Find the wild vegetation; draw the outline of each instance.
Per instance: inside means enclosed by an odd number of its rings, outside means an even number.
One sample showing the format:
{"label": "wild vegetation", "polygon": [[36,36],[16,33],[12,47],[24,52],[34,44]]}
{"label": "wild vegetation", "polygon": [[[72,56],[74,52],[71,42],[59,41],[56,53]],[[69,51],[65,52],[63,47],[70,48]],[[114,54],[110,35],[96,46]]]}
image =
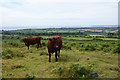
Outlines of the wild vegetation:
{"label": "wild vegetation", "polygon": [[[104,32],[108,30],[110,31],[117,30],[114,28],[91,28],[89,29],[103,30],[105,31],[100,32],[94,32],[86,31],[76,28],[62,28],[58,29],[38,29],[40,30],[32,29],[19,30],[11,31],[3,31],[2,34],[2,46],[3,44],[2,51],[2,77],[5,78],[91,78],[91,73],[96,72],[98,75],[97,79],[98,78],[117,78],[119,69],[118,68],[118,54],[120,54],[120,46],[119,37],[117,32],[111,33],[109,33]],[[55,56],[56,55],[52,54],[52,62],[48,62],[49,57],[48,54],[46,46],[48,40],[46,39],[49,37],[56,36],[54,35],[59,35],[61,36],[63,41],[63,45],[60,56],[61,56],[57,63],[56,61],[55,63]],[[30,50],[28,50],[24,43],[20,40],[28,37],[33,37],[35,36],[40,36],[43,38],[41,42],[43,47],[38,49],[36,49],[36,45],[32,45],[30,46]]]}

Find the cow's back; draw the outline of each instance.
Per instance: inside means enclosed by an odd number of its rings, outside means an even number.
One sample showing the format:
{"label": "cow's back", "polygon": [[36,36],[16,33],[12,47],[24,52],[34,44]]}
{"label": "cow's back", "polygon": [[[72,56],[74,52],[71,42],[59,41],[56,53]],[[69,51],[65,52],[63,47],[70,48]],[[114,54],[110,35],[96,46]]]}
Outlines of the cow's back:
{"label": "cow's back", "polygon": [[39,43],[40,41],[40,37],[28,37],[30,38],[26,38],[25,41],[26,43],[31,44]]}

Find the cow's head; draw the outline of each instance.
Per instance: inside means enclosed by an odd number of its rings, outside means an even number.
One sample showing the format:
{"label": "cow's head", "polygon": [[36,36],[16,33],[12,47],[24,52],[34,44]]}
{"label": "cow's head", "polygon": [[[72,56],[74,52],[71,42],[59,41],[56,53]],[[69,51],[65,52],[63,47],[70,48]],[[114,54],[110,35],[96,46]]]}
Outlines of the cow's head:
{"label": "cow's head", "polygon": [[57,38],[49,38],[49,40],[52,44],[52,47],[56,49],[58,49],[59,45],[58,39],[59,39],[59,37]]}
{"label": "cow's head", "polygon": [[26,46],[28,46],[27,41],[26,43],[26,39],[22,39],[21,41],[25,43]]}

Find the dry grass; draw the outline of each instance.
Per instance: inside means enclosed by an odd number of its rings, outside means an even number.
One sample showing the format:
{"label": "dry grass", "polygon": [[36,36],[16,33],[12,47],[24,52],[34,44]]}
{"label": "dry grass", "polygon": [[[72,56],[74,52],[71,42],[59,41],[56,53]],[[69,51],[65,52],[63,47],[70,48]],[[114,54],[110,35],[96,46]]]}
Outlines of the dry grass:
{"label": "dry grass", "polygon": [[[23,57],[14,58],[10,59],[3,59],[2,62],[2,66],[3,68],[2,73],[2,77],[5,78],[23,78],[27,77],[24,75],[28,74],[30,75],[35,74],[33,75],[37,78],[58,78],[59,76],[57,74],[53,73],[57,66],[59,65],[63,67],[69,67],[72,63],[81,64],[87,65],[93,63],[94,65],[94,71],[97,72],[100,78],[116,78],[118,73],[117,65],[118,61],[118,56],[117,54],[107,53],[91,51],[89,52],[85,51],[71,50],[61,50],[61,57],[58,62],[55,62],[55,54],[52,54],[52,58],[50,64],[48,61],[49,56],[45,54],[44,55],[40,55],[41,52],[47,52],[47,49],[45,47],[41,49],[39,47],[38,51],[37,49],[33,47],[28,51],[26,46],[22,48],[10,48],[15,51],[18,50],[19,50],[25,53],[26,55]],[[89,60],[86,59],[90,58],[89,59]]]}

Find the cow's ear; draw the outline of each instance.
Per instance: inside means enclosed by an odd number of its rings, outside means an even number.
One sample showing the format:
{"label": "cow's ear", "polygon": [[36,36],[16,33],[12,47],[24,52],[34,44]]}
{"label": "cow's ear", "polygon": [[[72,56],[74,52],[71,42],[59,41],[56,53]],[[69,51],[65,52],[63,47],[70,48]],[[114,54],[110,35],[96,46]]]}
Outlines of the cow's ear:
{"label": "cow's ear", "polygon": [[52,39],[48,39],[51,41],[52,41]]}

